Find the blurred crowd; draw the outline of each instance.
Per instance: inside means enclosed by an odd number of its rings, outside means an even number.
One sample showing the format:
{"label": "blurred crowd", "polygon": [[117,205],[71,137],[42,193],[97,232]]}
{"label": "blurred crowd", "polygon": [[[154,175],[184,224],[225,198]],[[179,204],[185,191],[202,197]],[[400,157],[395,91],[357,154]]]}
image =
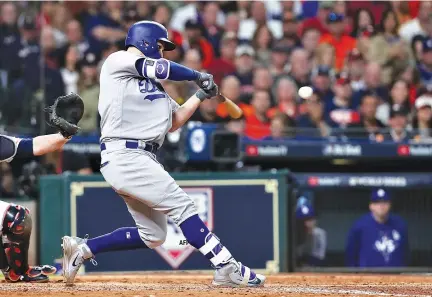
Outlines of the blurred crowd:
{"label": "blurred crowd", "polygon": [[[153,20],[168,27],[169,37],[178,46],[174,51],[166,52],[166,58],[199,71],[206,71],[213,74],[223,94],[237,103],[245,113],[243,118],[231,121],[225,106],[214,100],[205,100],[190,120],[208,123],[219,123],[229,130],[253,139],[320,139],[334,137],[372,141],[428,141],[432,134],[432,1],[274,1],[113,1],[85,2],[81,1],[3,2],[0,7],[0,130],[12,130],[19,126],[31,127],[25,132],[39,133],[44,122],[41,107],[51,104],[57,96],[73,92],[80,93],[86,106],[83,118],[80,123],[83,135],[99,135],[99,118],[97,107],[99,90],[98,79],[99,69],[108,55],[124,48],[125,35],[131,24],[141,20]],[[193,82],[164,82],[164,87],[171,96],[181,104],[195,92],[197,87]],[[298,88],[312,86],[313,95],[305,99],[298,97]],[[88,162],[84,160],[78,169],[71,165],[72,171],[89,171]]]}
{"label": "blurred crowd", "polygon": [[[84,98],[86,109],[81,125],[85,134],[97,134],[99,129],[97,108],[98,94],[98,72],[105,58],[114,51],[123,49],[125,35],[130,25],[139,20],[153,20],[167,26],[171,38],[177,45],[177,49],[166,53],[166,58],[200,71],[206,71],[213,74],[223,93],[242,107],[245,117],[237,121],[229,121],[226,109],[213,100],[205,101],[191,120],[195,121],[224,123],[228,129],[255,139],[294,138],[317,138],[342,135],[351,138],[369,139],[373,141],[403,141],[409,139],[426,139],[430,137],[432,97],[432,3],[428,1],[277,1],[181,1],[177,2],[145,1],[66,2],[48,1],[32,3],[4,2],[1,6],[0,49],[1,123],[9,127],[15,126],[32,103],[23,100],[33,95],[31,101],[49,103],[58,96],[70,92],[77,92]],[[195,83],[178,83],[166,82],[165,86],[169,94],[181,104],[195,91]],[[312,98],[299,98],[297,91],[302,86],[313,86]],[[37,113],[27,121],[42,122]]]}

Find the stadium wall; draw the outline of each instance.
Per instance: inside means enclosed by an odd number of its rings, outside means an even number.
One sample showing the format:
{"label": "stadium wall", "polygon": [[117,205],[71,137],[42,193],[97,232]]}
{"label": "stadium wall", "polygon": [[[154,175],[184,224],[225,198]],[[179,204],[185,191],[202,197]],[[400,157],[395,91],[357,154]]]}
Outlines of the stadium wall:
{"label": "stadium wall", "polygon": [[[289,208],[288,197],[289,189],[287,181],[288,171],[270,173],[206,173],[172,174],[178,183],[196,202],[199,214],[211,230],[217,234],[234,255],[241,261],[247,262],[251,267],[269,272],[288,271],[289,261],[288,241],[289,233],[287,229]],[[82,237],[88,234],[92,237],[109,232],[117,228],[134,224],[123,201],[104,180],[101,175],[86,176],[70,175],[42,176],[40,183],[40,247],[40,259],[42,263],[56,263],[61,256],[60,240],[63,235],[69,234]],[[186,243],[179,229],[168,220],[168,237],[163,246],[156,249],[157,254],[143,250],[116,253],[114,260],[111,253],[97,255],[98,266],[86,265],[85,270],[89,272],[119,271],[168,270],[174,269],[189,270],[209,270],[208,261]]]}

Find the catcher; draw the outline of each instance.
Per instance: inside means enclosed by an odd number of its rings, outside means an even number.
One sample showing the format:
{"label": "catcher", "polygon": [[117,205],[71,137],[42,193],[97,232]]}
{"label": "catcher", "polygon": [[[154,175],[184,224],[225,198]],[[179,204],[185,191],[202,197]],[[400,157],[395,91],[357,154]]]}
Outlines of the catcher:
{"label": "catcher", "polygon": [[[0,268],[6,280],[10,282],[46,282],[50,279],[47,276],[56,272],[56,268],[50,265],[36,266],[29,266],[28,261],[28,254],[30,239],[32,228],[32,220],[29,212],[25,207],[5,202],[0,200]],[[40,136],[33,138],[17,138],[4,135],[0,135],[0,162],[11,162],[14,158],[40,156],[61,149],[68,140],[80,130],[77,124],[83,115],[84,107],[83,100],[77,95],[72,93],[66,96],[62,96],[56,99],[53,105],[45,109],[49,117],[49,125],[56,128],[60,133]]]}

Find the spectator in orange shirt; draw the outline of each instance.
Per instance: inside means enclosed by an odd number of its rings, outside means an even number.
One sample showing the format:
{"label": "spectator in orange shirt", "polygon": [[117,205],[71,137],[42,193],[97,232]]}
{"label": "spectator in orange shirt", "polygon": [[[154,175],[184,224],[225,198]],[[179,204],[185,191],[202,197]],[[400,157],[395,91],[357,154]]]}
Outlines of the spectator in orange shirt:
{"label": "spectator in orange shirt", "polygon": [[[254,113],[252,106],[243,102],[240,102],[240,86],[241,88],[240,82],[238,78],[232,75],[231,75],[224,78],[221,83],[220,88],[220,92],[225,96],[234,102],[242,109],[244,116],[248,116]],[[219,104],[216,112],[219,117],[223,118],[227,118],[229,117],[227,109],[225,104]]]}
{"label": "spectator in orange shirt", "polygon": [[271,103],[269,93],[265,91],[255,91],[251,103],[255,112],[247,117],[246,118],[246,122],[245,135],[250,138],[255,139],[261,139],[265,137],[270,135],[270,122],[266,114],[269,108]]}
{"label": "spectator in orange shirt", "polygon": [[356,40],[348,35],[344,33],[344,16],[339,14],[334,13],[330,13],[328,17],[328,21],[329,29],[331,33],[325,34],[321,37],[320,43],[327,43],[332,45],[336,50],[336,70],[341,71],[344,65],[345,59],[347,55],[350,51],[356,47]]}
{"label": "spectator in orange shirt", "polygon": [[298,114],[296,98],[297,96],[297,87],[294,81],[288,76],[284,76],[279,79],[276,83],[275,94],[275,99],[277,104],[278,105],[268,110],[267,115],[270,118],[272,118],[279,112],[283,113],[293,118],[297,117]]}
{"label": "spectator in orange shirt", "polygon": [[235,62],[235,53],[238,43],[236,33],[232,32],[226,32],[223,36],[221,42],[221,54],[220,58],[214,59],[210,64],[208,68],[208,72],[214,76],[215,83],[219,85],[224,77],[231,74],[234,74],[236,70],[234,60]]}
{"label": "spectator in orange shirt", "polygon": [[202,56],[202,64],[203,68],[207,69],[214,58],[214,52],[211,44],[203,37],[204,35],[205,29],[203,25],[197,21],[193,20],[188,20],[185,25],[185,39],[183,43],[183,49],[186,51],[192,48],[199,50]]}

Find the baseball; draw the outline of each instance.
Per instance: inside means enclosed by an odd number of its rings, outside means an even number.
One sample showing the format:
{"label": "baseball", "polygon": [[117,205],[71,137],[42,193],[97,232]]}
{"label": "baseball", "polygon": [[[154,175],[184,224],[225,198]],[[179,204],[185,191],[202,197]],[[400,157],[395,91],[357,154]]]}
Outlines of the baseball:
{"label": "baseball", "polygon": [[304,86],[299,89],[298,94],[301,98],[307,99],[312,96],[313,92],[313,89],[311,87],[307,86]]}

